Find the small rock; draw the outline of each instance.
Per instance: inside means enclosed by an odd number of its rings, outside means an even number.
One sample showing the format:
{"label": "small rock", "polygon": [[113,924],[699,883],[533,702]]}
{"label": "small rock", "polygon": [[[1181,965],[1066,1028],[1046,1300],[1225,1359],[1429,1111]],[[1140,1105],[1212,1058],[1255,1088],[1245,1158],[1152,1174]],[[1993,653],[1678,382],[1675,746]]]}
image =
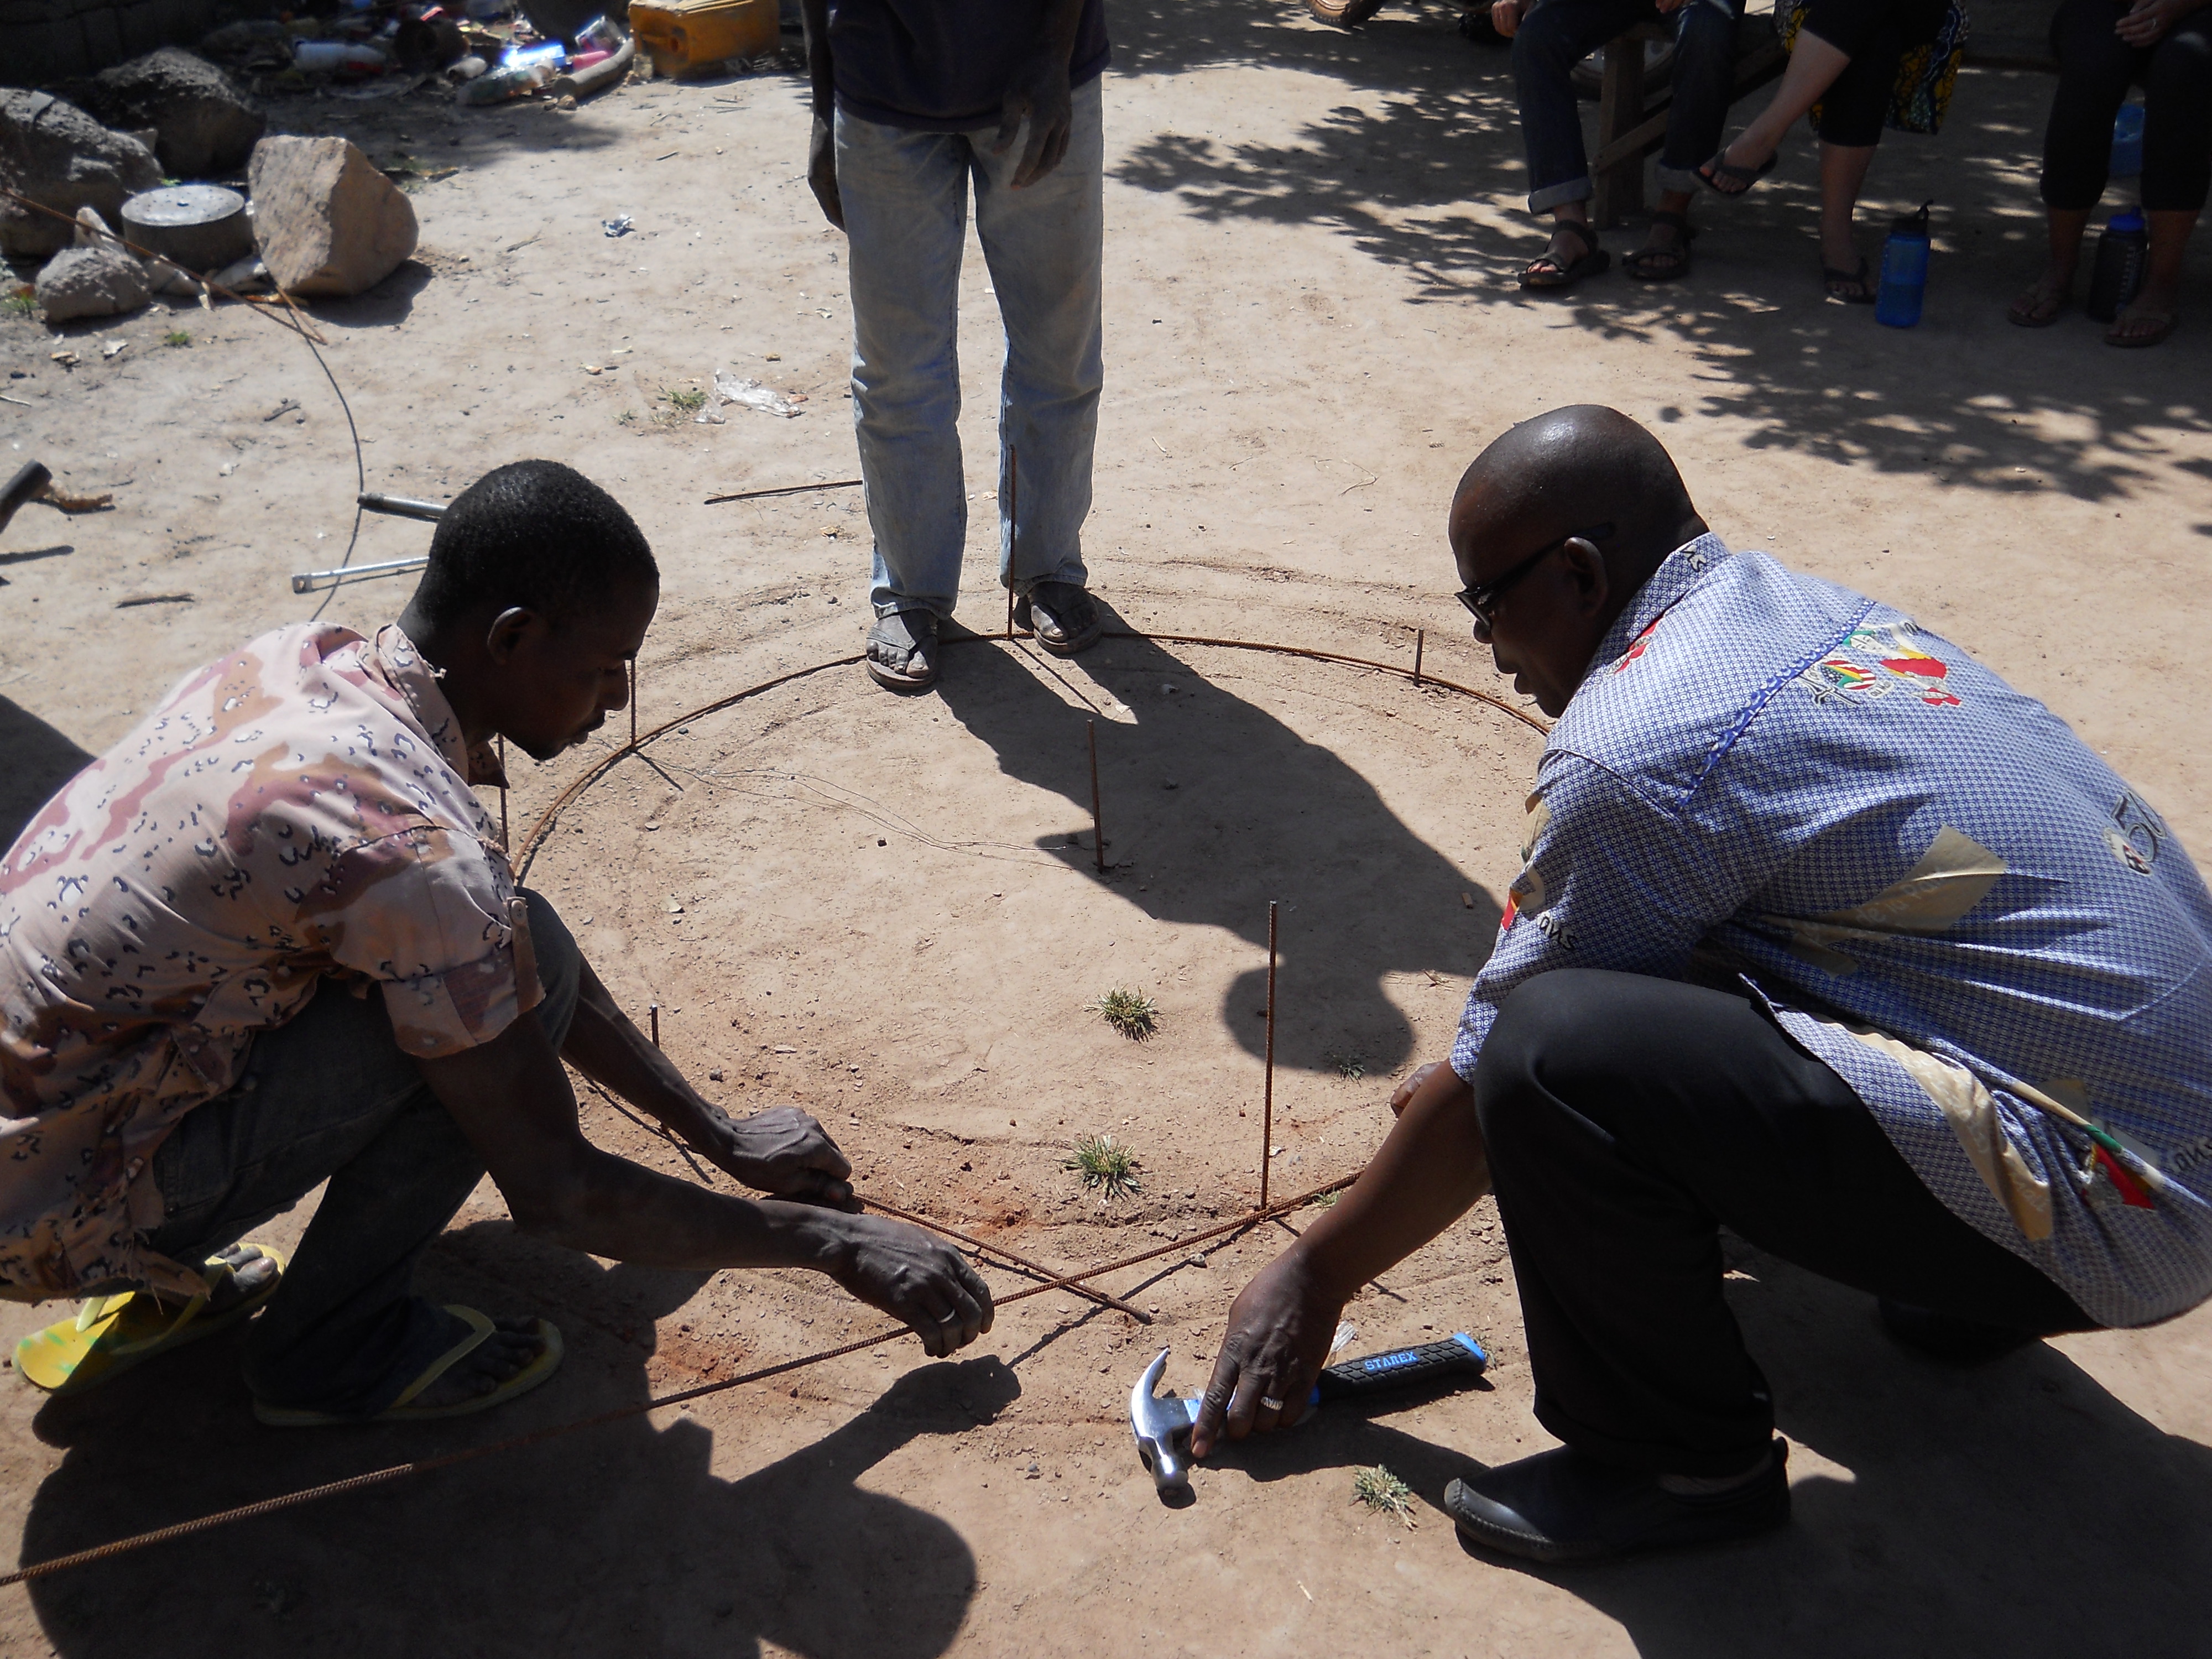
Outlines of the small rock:
{"label": "small rock", "polygon": [[724,1081],[724,1074],[722,1070],[719,1068],[710,1069],[708,1078],[710,1081],[720,1082]]}
{"label": "small rock", "polygon": [[151,290],[144,269],[136,259],[112,247],[70,247],[55,255],[40,272],[35,283],[37,302],[49,322],[115,315],[138,309],[148,302]]}
{"label": "small rock", "polygon": [[94,112],[113,128],[155,130],[157,155],[165,172],[183,179],[229,173],[245,161],[264,130],[265,121],[220,69],[193,52],[170,46],[100,72],[89,98]]}
{"label": "small rock", "polygon": [[250,191],[255,204],[255,234],[260,254],[277,289],[304,295],[354,295],[375,286],[415,252],[420,233],[410,201],[349,141],[338,137],[276,137],[255,145],[249,167]]}
{"label": "small rock", "polygon": [[[44,94],[0,87],[0,184],[64,215],[92,205],[111,222],[119,217],[122,203],[131,195],[161,185],[162,172],[152,152],[127,135],[109,131],[77,106]],[[72,234],[70,225],[0,197],[0,255],[41,258],[69,246]]]}

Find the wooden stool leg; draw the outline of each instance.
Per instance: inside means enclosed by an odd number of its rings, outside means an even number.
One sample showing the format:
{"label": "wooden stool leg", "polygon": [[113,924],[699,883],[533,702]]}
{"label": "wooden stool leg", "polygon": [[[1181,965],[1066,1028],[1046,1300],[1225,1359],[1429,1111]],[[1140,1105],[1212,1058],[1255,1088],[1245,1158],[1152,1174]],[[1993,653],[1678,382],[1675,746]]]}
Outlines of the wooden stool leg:
{"label": "wooden stool leg", "polygon": [[[1606,45],[1599,115],[1599,152],[1640,123],[1644,115],[1645,42],[1632,36],[1623,36]],[[1644,159],[1639,155],[1624,161],[1595,178],[1592,216],[1596,227],[1606,229],[1618,224],[1625,213],[1639,210],[1644,204]]]}

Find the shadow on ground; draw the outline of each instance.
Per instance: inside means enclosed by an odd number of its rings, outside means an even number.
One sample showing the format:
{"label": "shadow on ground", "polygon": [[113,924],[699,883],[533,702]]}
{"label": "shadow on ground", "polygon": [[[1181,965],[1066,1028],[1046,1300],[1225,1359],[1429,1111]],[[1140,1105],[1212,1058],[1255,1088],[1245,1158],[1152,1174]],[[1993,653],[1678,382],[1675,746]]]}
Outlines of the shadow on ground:
{"label": "shadow on ground", "polygon": [[[2056,1350],[2039,1343],[1981,1369],[1960,1370],[1908,1355],[1881,1335],[1871,1299],[1732,1242],[1731,1255],[1750,1276],[1729,1281],[1730,1299],[1775,1389],[1780,1431],[1799,1449],[1791,1525],[1746,1544],[1594,1568],[1527,1570],[1621,1622],[1642,1659],[1822,1659],[1912,1654],[2002,1656],[2179,1652],[2201,1623],[2196,1589],[2212,1571],[2212,1450],[2148,1424]],[[1481,1464],[1340,1407],[1306,1428],[1215,1455],[1263,1482],[1314,1469],[1385,1464],[1415,1488],[1423,1526],[1449,1526],[1441,1507],[1445,1484]],[[1850,1480],[1802,1474],[1806,1447],[1850,1471]]]}
{"label": "shadow on ground", "polygon": [[[1875,261],[1891,216],[1932,198],[1938,241],[1925,321],[1910,332],[1879,327],[1870,308],[1826,302],[1819,286],[1814,145],[1801,131],[1785,145],[1779,173],[1738,204],[1698,198],[1697,267],[1686,281],[1643,285],[1614,270],[1553,296],[1522,294],[1516,272],[1542,249],[1545,233],[1522,209],[1528,185],[1508,54],[1460,39],[1446,6],[1393,7],[1355,34],[1320,27],[1294,4],[1254,8],[1238,0],[1127,0],[1114,14],[1120,70],[1156,75],[1241,64],[1295,70],[1339,82],[1359,100],[1334,104],[1322,93],[1288,139],[1162,132],[1139,142],[1115,171],[1121,183],[1175,197],[1192,216],[1211,222],[1328,225],[1376,264],[1399,271],[1417,305],[1516,307],[1531,326],[1580,328],[1595,348],[1675,335],[1697,347],[1706,390],[1692,406],[1660,410],[1662,421],[1719,415],[1747,422],[1750,448],[1786,448],[2003,494],[2053,486],[2092,501],[2130,495],[2172,431],[2212,431],[2202,343],[2185,337],[2161,352],[2113,351],[2076,312],[2041,334],[2010,327],[2003,307],[2041,270],[2042,212],[2035,185],[2052,78],[2031,72],[1967,72],[1940,137],[1887,134],[1860,210],[1860,246]],[[1641,241],[1641,221],[1606,234],[1616,254]],[[1767,101],[1761,89],[1735,107],[1732,131]],[[2117,181],[2106,205],[2132,203],[2133,181]]]}
{"label": "shadow on ground", "polygon": [[[1083,672],[1140,713],[1137,726],[1098,723],[1098,767],[1110,872],[1097,878],[1090,832],[1045,838],[1040,844],[1156,921],[1219,927],[1252,944],[1254,965],[1234,981],[1218,1012],[1222,1022],[1249,1053],[1264,1048],[1268,901],[1279,901],[1276,1060],[1285,1067],[1338,1071],[1356,1057],[1366,1072],[1386,1073],[1412,1058],[1413,1030],[1385,990],[1386,975],[1423,971],[1472,977],[1492,947],[1501,910],[1484,888],[1406,824],[1352,766],[1148,640],[1111,638],[1084,654]],[[1092,801],[1085,719],[1001,647],[977,642],[952,655],[937,689],[949,712],[996,751],[1002,773],[1067,799],[1073,823],[1086,823]],[[1469,702],[1464,718],[1507,726],[1508,716]],[[1023,644],[1049,673],[1054,659]],[[1527,732],[1531,768],[1538,739]],[[1480,787],[1465,779],[1443,787]]]}
{"label": "shadow on ground", "polygon": [[[56,728],[4,696],[0,696],[0,851],[10,846],[38,810],[94,757]],[[43,557],[47,551],[69,551],[62,548],[9,556],[14,558]]]}
{"label": "shadow on ground", "polygon": [[[364,1654],[758,1655],[764,1641],[810,1659],[933,1659],[951,1644],[975,1592],[976,1562],[959,1533],[935,1515],[860,1485],[875,1466],[918,1437],[964,1431],[988,1420],[1019,1395],[1019,1381],[995,1358],[915,1369],[836,1431],[735,1480],[709,1472],[714,1431],[688,1415],[631,1418],[545,1445],[337,1498],[35,1582],[31,1592],[44,1634],[65,1659]],[[60,1467],[36,1492],[24,1531],[21,1559],[33,1562],[235,1504],[643,1401],[655,1320],[690,1300],[705,1276],[613,1267],[524,1239],[505,1224],[483,1224],[441,1237],[426,1261],[424,1290],[502,1310],[543,1307],[564,1329],[569,1355],[555,1382],[497,1414],[439,1425],[286,1432],[252,1422],[228,1334],[125,1376],[80,1401],[49,1402],[34,1420],[40,1438],[68,1448]],[[761,1413],[763,1389],[736,1396]]]}

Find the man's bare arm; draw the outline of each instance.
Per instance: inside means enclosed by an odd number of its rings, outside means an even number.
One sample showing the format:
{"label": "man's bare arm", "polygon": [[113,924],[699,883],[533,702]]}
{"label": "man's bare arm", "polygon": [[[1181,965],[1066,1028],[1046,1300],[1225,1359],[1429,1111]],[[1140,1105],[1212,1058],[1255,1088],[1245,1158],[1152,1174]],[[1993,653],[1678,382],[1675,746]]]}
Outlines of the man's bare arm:
{"label": "man's bare arm", "polygon": [[809,1115],[788,1106],[774,1108],[750,1118],[733,1121],[722,1109],[701,1097],[674,1064],[624,1014],[587,963],[583,963],[577,1006],[561,1055],[586,1076],[659,1121],[699,1153],[746,1185],[777,1196],[849,1209],[858,1207],[849,1184],[850,1164],[822,1126]]}
{"label": "man's bare arm", "polygon": [[[1391,1103],[1399,1119],[1376,1155],[1351,1188],[1237,1296],[1193,1437],[1193,1455],[1203,1456],[1222,1438],[1240,1439],[1254,1429],[1285,1426],[1298,1420],[1325,1359],[1341,1310],[1358,1289],[1443,1231],[1490,1188],[1486,1153],[1474,1112],[1473,1090],[1444,1064],[1425,1066],[1397,1091]],[[1280,1412],[1261,1407],[1264,1398],[1282,1401]]]}
{"label": "man's bare arm", "polygon": [[1042,0],[1038,42],[1034,52],[1017,64],[1003,98],[1000,126],[992,146],[994,155],[1009,148],[1025,118],[1030,123],[1030,136],[1009,185],[1013,189],[1024,188],[1052,173],[1065,156],[1072,134],[1071,60],[1085,0]]}
{"label": "man's bare arm", "polygon": [[427,1081],[485,1161],[519,1227],[568,1247],[643,1265],[702,1270],[747,1267],[800,1267],[824,1272],[856,1297],[914,1327],[933,1358],[951,1352],[991,1328],[993,1312],[988,1288],[957,1252],[917,1228],[805,1204],[738,1198],[656,1174],[593,1147],[581,1134],[568,1077],[538,1020],[526,1015],[491,1042],[450,1057],[417,1061]]}

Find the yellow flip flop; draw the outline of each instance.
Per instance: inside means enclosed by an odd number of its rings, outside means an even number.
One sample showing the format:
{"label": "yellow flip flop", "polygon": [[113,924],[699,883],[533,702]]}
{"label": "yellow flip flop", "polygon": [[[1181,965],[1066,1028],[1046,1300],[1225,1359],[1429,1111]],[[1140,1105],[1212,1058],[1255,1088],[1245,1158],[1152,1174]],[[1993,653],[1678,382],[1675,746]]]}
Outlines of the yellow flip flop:
{"label": "yellow flip flop", "polygon": [[150,1358],[216,1334],[252,1315],[277,1291],[286,1266],[285,1256],[270,1245],[244,1242],[276,1266],[276,1273],[263,1288],[218,1315],[206,1313],[211,1296],[234,1273],[231,1264],[212,1256],[203,1264],[204,1290],[180,1306],[165,1304],[149,1291],[127,1291],[86,1301],[74,1317],[54,1323],[22,1339],[15,1350],[15,1369],[35,1387],[60,1396],[83,1393]]}
{"label": "yellow flip flop", "polygon": [[487,1392],[450,1406],[426,1407],[411,1403],[452,1367],[474,1352],[496,1328],[493,1320],[476,1309],[459,1304],[446,1304],[446,1310],[471,1326],[471,1333],[436,1358],[408,1384],[391,1407],[367,1419],[304,1409],[279,1407],[256,1401],[253,1409],[257,1419],[264,1425],[284,1427],[331,1426],[370,1423],[424,1421],[469,1415],[494,1407],[528,1392],[549,1379],[561,1364],[564,1351],[559,1330],[542,1317],[535,1319],[534,1332],[543,1345],[538,1356],[512,1377]]}

